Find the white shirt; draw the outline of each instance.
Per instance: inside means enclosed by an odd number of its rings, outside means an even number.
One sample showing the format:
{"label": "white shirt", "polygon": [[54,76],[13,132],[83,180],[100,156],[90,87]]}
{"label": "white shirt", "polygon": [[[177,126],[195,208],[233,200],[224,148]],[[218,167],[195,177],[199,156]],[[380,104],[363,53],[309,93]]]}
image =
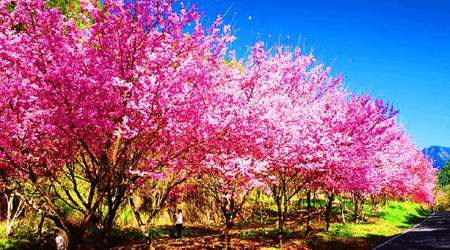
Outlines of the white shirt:
{"label": "white shirt", "polygon": [[176,224],[183,224],[183,216],[181,212],[177,214]]}
{"label": "white shirt", "polygon": [[65,244],[64,239],[61,235],[58,235],[55,239],[57,247],[57,250],[65,250],[66,248]]}

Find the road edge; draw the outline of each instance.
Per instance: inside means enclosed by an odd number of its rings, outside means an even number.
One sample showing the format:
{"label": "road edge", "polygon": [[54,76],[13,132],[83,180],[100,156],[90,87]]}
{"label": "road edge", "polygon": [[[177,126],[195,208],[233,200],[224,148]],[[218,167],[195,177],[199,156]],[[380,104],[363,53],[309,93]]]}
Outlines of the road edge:
{"label": "road edge", "polygon": [[375,250],[387,244],[400,236],[405,234],[409,232],[410,231],[423,223],[429,219],[433,216],[434,216],[436,212],[433,212],[432,214],[425,219],[423,220],[419,223],[410,228],[404,230],[398,234],[394,236],[392,236],[386,240],[375,246],[371,248],[367,249],[368,250]]}

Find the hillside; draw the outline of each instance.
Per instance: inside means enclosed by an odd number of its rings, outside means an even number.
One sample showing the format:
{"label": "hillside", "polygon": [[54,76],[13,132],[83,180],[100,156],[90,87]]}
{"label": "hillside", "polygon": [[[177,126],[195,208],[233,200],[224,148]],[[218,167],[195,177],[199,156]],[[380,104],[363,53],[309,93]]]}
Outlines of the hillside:
{"label": "hillside", "polygon": [[445,166],[445,163],[449,161],[450,153],[450,148],[448,147],[432,146],[428,148],[425,148],[422,150],[430,159],[435,161],[434,162],[433,167],[441,169]]}

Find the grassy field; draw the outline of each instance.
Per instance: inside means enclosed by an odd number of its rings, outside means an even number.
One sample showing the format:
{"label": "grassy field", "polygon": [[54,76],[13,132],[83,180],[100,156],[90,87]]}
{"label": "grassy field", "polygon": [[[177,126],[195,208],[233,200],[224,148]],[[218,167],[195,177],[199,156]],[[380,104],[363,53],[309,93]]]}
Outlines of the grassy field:
{"label": "grassy field", "polygon": [[[350,222],[352,218],[351,205],[348,200],[349,210],[346,214],[347,224],[342,226],[337,203],[333,208],[332,227],[330,232],[325,231],[325,220],[318,205],[312,224],[312,230],[308,235],[306,231],[305,218],[306,213],[303,208],[291,213],[284,229],[284,249],[367,249],[417,223],[432,212],[417,204],[408,202],[390,202],[387,208],[383,207],[374,217],[370,217],[358,224]],[[174,231],[173,225],[160,220],[150,232],[154,237],[154,249],[223,249],[220,225],[209,225],[197,223],[185,223],[184,237],[181,241],[174,240],[171,236]],[[266,212],[268,216],[263,225],[258,221],[238,221],[232,231],[232,237],[231,244],[234,249],[277,249],[277,230],[273,207],[269,206]],[[35,235],[32,229],[33,222],[22,218],[13,236],[5,239],[5,222],[0,222],[0,249],[54,249],[54,232],[48,224],[39,246],[36,238],[29,235]],[[125,246],[145,242],[145,238],[139,230],[134,227],[132,217],[123,215],[118,219],[121,226],[113,230],[112,246]],[[91,249],[89,242],[95,242],[94,238],[88,238],[82,249]],[[370,214],[370,207],[368,203],[365,207],[366,217]]]}

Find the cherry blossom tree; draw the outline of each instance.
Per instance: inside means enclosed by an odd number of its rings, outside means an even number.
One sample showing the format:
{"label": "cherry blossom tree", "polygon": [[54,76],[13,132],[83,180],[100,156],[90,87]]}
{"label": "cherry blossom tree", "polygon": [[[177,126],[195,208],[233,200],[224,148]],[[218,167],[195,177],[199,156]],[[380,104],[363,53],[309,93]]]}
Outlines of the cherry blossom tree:
{"label": "cherry blossom tree", "polygon": [[[364,197],[367,189],[370,185],[366,178],[368,172],[373,166],[371,159],[372,155],[380,150],[384,145],[389,143],[392,137],[385,131],[391,127],[395,126],[394,117],[396,113],[392,108],[389,108],[389,104],[385,105],[378,98],[371,102],[369,94],[359,97],[353,95],[350,99],[342,103],[340,108],[335,109],[335,115],[329,117],[334,125],[330,130],[329,134],[332,139],[329,145],[333,145],[328,150],[331,156],[328,162],[330,167],[321,184],[329,196],[326,213],[327,221],[327,231],[330,228],[329,217],[331,206],[334,196],[342,192],[350,192],[354,194],[355,208],[355,213],[359,214],[359,209],[358,200],[362,206],[364,202],[361,198],[361,193]],[[341,100],[348,97],[342,95]]]}
{"label": "cherry blossom tree", "polygon": [[261,150],[270,166],[265,173],[264,179],[271,192],[271,197],[277,205],[278,213],[278,226],[279,244],[283,245],[283,226],[291,199],[303,189],[315,178],[320,178],[321,169],[317,168],[322,156],[317,153],[323,144],[316,140],[316,135],[322,131],[313,131],[318,127],[317,110],[317,104],[325,93],[339,85],[341,77],[333,78],[329,76],[330,68],[325,68],[320,64],[315,64],[316,60],[311,54],[301,54],[298,48],[292,53],[282,48],[274,48],[274,52],[262,50],[263,43],[259,43],[253,48],[253,52],[248,61],[246,68],[258,78],[256,85],[251,92],[254,104],[252,104],[253,110],[258,110],[260,117],[259,130],[263,131]]}
{"label": "cherry blossom tree", "polygon": [[266,167],[266,163],[262,162],[256,162],[252,157],[238,157],[234,155],[208,155],[205,161],[203,168],[204,174],[198,177],[198,185],[201,190],[214,200],[214,207],[216,212],[221,214],[225,227],[223,234],[225,239],[225,245],[226,249],[230,249],[230,230],[234,224],[234,220],[241,211],[251,192],[255,188],[264,188],[264,184],[258,176],[263,172]]}
{"label": "cherry blossom tree", "polygon": [[[55,224],[69,233],[71,249],[76,249],[90,223],[98,223],[101,227],[100,239],[107,239],[117,212],[132,184],[140,178],[157,178],[179,170],[201,158],[201,150],[193,150],[210,136],[201,124],[205,106],[201,102],[211,96],[211,91],[218,82],[214,76],[216,65],[221,63],[225,44],[231,41],[233,37],[219,31],[220,19],[205,31],[199,21],[200,15],[193,9],[186,9],[182,5],[179,13],[172,12],[171,1],[140,1],[124,3],[120,1],[105,1],[101,8],[96,3],[80,2],[81,13],[76,18],[82,19],[86,27],[80,29],[74,19],[66,17],[57,9],[46,7],[43,1],[15,1],[14,11],[6,9],[13,1],[2,1],[0,8],[0,45],[2,49],[0,60],[2,91],[1,136],[0,151],[3,166],[14,169],[16,176],[30,183],[41,195],[48,213],[54,215]],[[61,206],[61,202],[83,218],[74,222]],[[108,211],[104,214],[95,212],[104,204]],[[190,34],[185,28],[189,23],[194,25]]]}

